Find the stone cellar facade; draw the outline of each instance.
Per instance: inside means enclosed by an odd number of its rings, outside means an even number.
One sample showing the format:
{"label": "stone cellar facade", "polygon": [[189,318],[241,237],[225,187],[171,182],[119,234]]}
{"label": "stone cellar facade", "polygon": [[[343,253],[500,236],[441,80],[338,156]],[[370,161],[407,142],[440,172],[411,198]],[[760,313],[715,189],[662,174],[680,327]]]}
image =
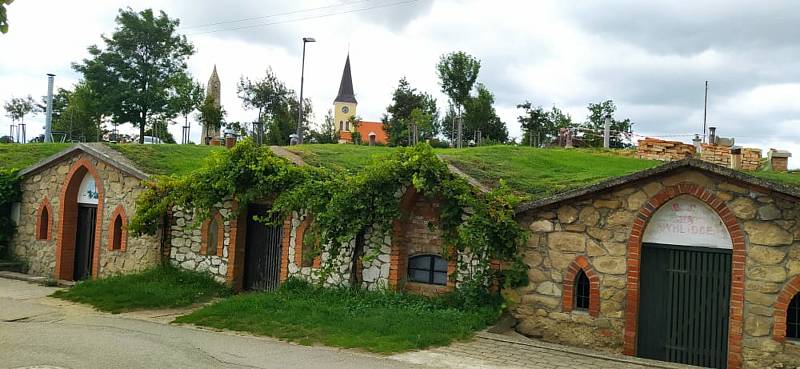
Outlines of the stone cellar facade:
{"label": "stone cellar facade", "polygon": [[800,365],[800,335],[797,331],[800,281],[800,193],[796,189],[765,181],[726,168],[690,158],[521,206],[518,219],[531,233],[524,255],[530,281],[526,287],[505,292],[516,301],[511,311],[519,321],[516,329],[525,335],[573,345],[600,348],[625,354],[711,367],[746,368],[795,367]]}
{"label": "stone cellar facade", "polygon": [[[527,286],[505,290],[518,332],[545,340],[668,361],[692,363],[710,367],[753,368],[800,367],[800,190],[700,160],[685,159],[521,205],[516,218],[530,233],[522,255],[529,268]],[[220,203],[202,218],[192,210],[173,207],[155,236],[127,234],[127,222],[136,210],[136,199],[145,189],[144,182],[150,177],[122,156],[102,145],[79,144],[21,172],[22,199],[16,207],[18,228],[10,249],[14,256],[27,264],[27,273],[69,280],[104,277],[143,270],[167,262],[184,269],[205,273],[239,291],[273,289],[291,277],[338,287],[355,282],[371,290],[391,289],[431,295],[452,291],[477,264],[469,255],[446,255],[439,223],[440,201],[417,194],[408,184],[396,193],[402,215],[387,227],[369,227],[343,247],[334,260],[328,248],[313,245],[313,215],[299,210],[268,225],[253,219],[269,214],[269,200],[242,207],[232,198]]]}

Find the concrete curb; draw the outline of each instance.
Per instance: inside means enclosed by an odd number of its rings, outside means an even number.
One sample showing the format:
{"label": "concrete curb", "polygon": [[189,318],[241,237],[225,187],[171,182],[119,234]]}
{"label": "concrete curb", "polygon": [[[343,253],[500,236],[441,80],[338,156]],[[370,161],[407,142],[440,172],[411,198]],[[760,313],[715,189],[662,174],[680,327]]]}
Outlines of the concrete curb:
{"label": "concrete curb", "polygon": [[[0,271],[0,278],[16,280],[43,285],[51,284],[53,280],[45,277],[39,276],[35,276],[23,273],[12,272],[8,271]],[[55,284],[60,287],[69,287],[74,286],[75,283],[72,281],[60,280],[54,280]]]}
{"label": "concrete curb", "polygon": [[542,349],[561,352],[614,362],[645,366],[653,368],[670,369],[703,369],[699,367],[682,364],[671,363],[626,356],[610,353],[603,353],[577,348],[570,347],[533,340],[525,338],[519,338],[482,331],[476,334],[477,338],[526,346]]}

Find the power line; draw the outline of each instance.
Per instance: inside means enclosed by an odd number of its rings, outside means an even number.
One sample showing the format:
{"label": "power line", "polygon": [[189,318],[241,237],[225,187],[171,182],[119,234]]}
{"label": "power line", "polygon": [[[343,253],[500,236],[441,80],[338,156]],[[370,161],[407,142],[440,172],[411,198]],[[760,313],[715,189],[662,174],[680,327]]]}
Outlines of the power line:
{"label": "power line", "polygon": [[225,21],[181,27],[182,30],[209,27],[219,25],[243,22],[262,19],[308,12],[344,6],[349,6],[360,3],[368,2],[373,0],[361,0],[347,3],[342,3],[324,6],[313,8],[309,8],[279,13],[275,13],[263,16],[244,18]]}
{"label": "power line", "polygon": [[406,0],[392,3],[344,11],[320,15],[311,16],[293,19],[258,24],[231,28],[207,31],[192,33],[188,34],[188,36],[214,33],[219,32],[231,31],[254,28],[272,25],[296,22],[301,21],[322,18],[345,14],[355,13],[360,12],[377,9],[405,5],[418,2],[420,0]]}

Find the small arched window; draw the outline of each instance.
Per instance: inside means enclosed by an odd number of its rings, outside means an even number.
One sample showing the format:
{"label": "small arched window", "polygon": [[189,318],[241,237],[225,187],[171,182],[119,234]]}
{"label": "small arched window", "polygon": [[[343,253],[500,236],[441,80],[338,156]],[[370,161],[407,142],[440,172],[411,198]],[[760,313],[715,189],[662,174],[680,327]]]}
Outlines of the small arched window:
{"label": "small arched window", "polygon": [[345,123],[345,129],[346,131],[350,131],[350,122],[348,121],[346,122]]}
{"label": "small arched window", "polygon": [[440,285],[447,285],[447,276],[448,264],[441,256],[435,255],[419,255],[409,258],[408,271],[408,280],[412,282]]}
{"label": "small arched window", "polygon": [[344,130],[344,122],[342,121],[340,121],[340,131]]}
{"label": "small arched window", "polygon": [[215,255],[222,256],[222,248],[224,233],[224,222],[219,212],[215,212],[211,217],[204,222],[201,231],[202,238],[200,254],[203,255]]}
{"label": "small arched window", "polygon": [[107,249],[109,250],[126,251],[127,233],[127,219],[126,214],[122,205],[118,205],[111,217],[111,222],[109,225],[109,236]]}
{"label": "small arched window", "polygon": [[45,240],[49,239],[50,227],[50,222],[49,207],[43,206],[40,211],[38,222],[38,225],[36,237],[37,240]]}
{"label": "small arched window", "polygon": [[121,216],[118,215],[115,219],[113,225],[112,250],[120,250],[122,245],[122,221]]}
{"label": "small arched window", "polygon": [[800,294],[796,294],[792,299],[789,305],[787,310],[786,331],[786,338],[796,339],[800,339]]}
{"label": "small arched window", "polygon": [[577,310],[588,310],[590,305],[590,282],[586,274],[583,270],[580,270],[575,280],[574,308]]}

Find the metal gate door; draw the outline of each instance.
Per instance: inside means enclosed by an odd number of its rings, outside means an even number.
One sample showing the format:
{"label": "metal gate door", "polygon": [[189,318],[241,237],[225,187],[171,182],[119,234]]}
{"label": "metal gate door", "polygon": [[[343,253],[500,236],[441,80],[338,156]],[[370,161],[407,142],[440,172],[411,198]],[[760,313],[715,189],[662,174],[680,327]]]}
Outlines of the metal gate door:
{"label": "metal gate door", "polygon": [[283,232],[282,225],[268,226],[254,220],[252,216],[265,216],[269,210],[268,206],[253,204],[248,208],[245,253],[244,288],[248,290],[271,290],[279,287],[279,278],[281,259],[281,245]]}
{"label": "metal gate door", "polygon": [[637,350],[640,357],[714,368],[727,368],[727,348],[731,271],[731,250],[654,244],[644,244],[642,248],[639,321]]}
{"label": "metal gate door", "polygon": [[73,280],[77,281],[91,277],[94,247],[96,216],[96,206],[85,205],[81,204],[78,208],[77,223],[75,241],[75,256],[73,274]]}

